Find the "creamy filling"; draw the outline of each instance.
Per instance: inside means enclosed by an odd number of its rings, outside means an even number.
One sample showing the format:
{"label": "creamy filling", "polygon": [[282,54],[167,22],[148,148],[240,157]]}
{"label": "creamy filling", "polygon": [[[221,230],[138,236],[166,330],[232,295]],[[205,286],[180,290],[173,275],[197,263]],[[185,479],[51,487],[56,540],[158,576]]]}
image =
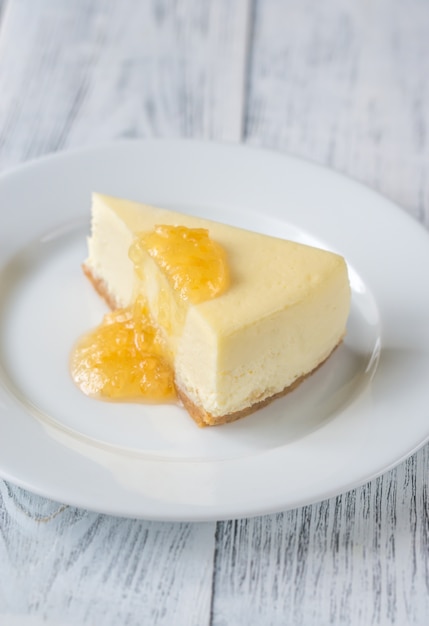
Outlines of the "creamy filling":
{"label": "creamy filling", "polygon": [[[203,406],[206,411],[215,417],[238,411],[283,391],[297,379],[313,370],[326,359],[344,336],[344,320],[348,313],[347,298],[347,288],[339,276],[335,280],[305,301],[225,337],[216,337],[194,310],[189,311],[175,357],[175,369],[177,382],[197,406]],[[343,302],[342,306],[333,306],[332,302]]]}

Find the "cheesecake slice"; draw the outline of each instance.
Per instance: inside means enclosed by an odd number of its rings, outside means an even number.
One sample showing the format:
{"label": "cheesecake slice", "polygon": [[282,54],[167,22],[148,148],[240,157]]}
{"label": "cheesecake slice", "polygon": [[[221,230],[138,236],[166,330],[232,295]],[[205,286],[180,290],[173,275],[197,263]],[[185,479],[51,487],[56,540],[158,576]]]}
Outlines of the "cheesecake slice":
{"label": "cheesecake slice", "polygon": [[[350,290],[346,263],[340,255],[309,246],[252,232],[196,217],[94,193],[92,207],[92,231],[88,243],[88,257],[84,263],[84,271],[112,309],[128,307],[141,296],[146,303],[153,323],[162,336],[174,374],[174,382],[179,398],[198,425],[216,425],[232,421],[248,414],[295,387],[328,358],[344,337],[350,305]],[[139,246],[139,267],[137,271],[129,255],[136,237],[153,232],[158,225],[182,226],[192,229],[207,229],[211,239],[225,251],[230,282],[223,293],[211,299],[195,303],[182,297],[156,259]]]}

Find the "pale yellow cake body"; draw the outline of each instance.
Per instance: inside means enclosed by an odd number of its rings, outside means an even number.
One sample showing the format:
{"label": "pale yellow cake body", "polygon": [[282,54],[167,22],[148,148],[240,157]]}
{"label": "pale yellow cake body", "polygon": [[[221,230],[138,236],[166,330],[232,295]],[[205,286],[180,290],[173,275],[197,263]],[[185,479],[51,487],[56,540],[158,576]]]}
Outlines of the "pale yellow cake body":
{"label": "pale yellow cake body", "polygon": [[[127,306],[138,293],[143,293],[148,301],[154,322],[159,325],[167,340],[175,373],[176,384],[191,402],[213,418],[213,423],[224,416],[245,410],[255,404],[282,392],[298,379],[312,371],[328,357],[344,336],[350,305],[350,292],[346,263],[340,255],[300,244],[271,237],[191,216],[100,195],[94,193],[92,211],[92,234],[88,241],[89,254],[84,267],[95,281],[100,281],[111,302],[118,306]],[[146,255],[142,274],[137,277],[128,252],[136,234],[152,231],[159,224],[207,228],[211,237],[226,250],[232,283],[225,293],[212,300],[191,306],[181,301],[153,259]]]}

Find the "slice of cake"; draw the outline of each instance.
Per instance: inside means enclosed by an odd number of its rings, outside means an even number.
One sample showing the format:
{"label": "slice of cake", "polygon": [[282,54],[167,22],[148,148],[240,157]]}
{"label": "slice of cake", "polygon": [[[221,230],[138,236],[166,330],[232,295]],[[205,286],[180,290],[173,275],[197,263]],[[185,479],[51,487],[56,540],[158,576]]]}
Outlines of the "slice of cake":
{"label": "slice of cake", "polygon": [[[327,359],[344,337],[350,305],[350,291],[346,263],[342,257],[333,253],[293,242],[267,236],[199,218],[120,199],[94,194],[92,208],[92,232],[88,242],[89,254],[83,269],[98,291],[113,309],[128,307],[136,302],[144,301],[150,319],[162,337],[167,359],[171,365],[177,394],[190,414],[199,425],[218,425],[246,415],[293,388]],[[207,230],[210,238],[225,254],[228,276],[219,295],[199,302],[184,296],[168,274],[169,268],[142,244],[159,225]]]}

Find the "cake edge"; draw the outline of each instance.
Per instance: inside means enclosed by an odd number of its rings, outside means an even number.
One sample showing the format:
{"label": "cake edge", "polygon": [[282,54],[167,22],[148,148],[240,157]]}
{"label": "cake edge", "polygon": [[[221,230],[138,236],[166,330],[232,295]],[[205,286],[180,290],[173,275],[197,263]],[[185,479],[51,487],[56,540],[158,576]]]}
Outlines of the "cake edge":
{"label": "cake edge", "polygon": [[[233,422],[245,417],[263,408],[275,400],[286,395],[294,390],[305,380],[313,374],[330,358],[333,353],[343,341],[343,336],[326,358],[321,361],[313,370],[297,378],[294,382],[283,389],[283,390],[238,411],[220,416],[214,416],[207,412],[201,407],[197,406],[186,394],[184,390],[175,382],[176,391],[179,399],[190,416],[199,427],[218,426]],[[97,278],[87,264],[83,263],[82,268],[85,275],[89,280],[98,294],[103,298],[109,307],[113,310],[119,307],[119,305],[109,292],[106,282],[102,278]]]}

